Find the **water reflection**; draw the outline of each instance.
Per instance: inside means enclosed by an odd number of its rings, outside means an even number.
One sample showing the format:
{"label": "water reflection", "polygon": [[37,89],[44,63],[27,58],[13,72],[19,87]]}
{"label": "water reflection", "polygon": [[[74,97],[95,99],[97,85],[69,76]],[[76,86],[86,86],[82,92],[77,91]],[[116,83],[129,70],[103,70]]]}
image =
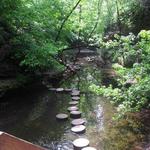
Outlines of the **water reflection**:
{"label": "water reflection", "polygon": [[[105,99],[99,96],[97,96],[89,92],[88,89],[91,83],[99,84],[99,86],[102,82],[102,74],[100,70],[96,67],[92,65],[87,65],[86,67],[84,66],[78,74],[79,75],[74,76],[74,78],[67,82],[73,84],[69,85],[69,86],[73,87],[78,85],[82,93],[80,103],[80,110],[85,113],[83,115],[87,120],[87,131],[85,136],[90,140],[91,145],[95,147],[99,150],[128,150],[133,149],[134,146],[139,142],[143,141],[144,133],[142,132],[143,130],[142,124],[139,120],[135,120],[132,118],[128,117],[118,121],[113,121],[112,118],[115,112],[115,108]],[[67,84],[65,81],[65,85],[67,86]]]}

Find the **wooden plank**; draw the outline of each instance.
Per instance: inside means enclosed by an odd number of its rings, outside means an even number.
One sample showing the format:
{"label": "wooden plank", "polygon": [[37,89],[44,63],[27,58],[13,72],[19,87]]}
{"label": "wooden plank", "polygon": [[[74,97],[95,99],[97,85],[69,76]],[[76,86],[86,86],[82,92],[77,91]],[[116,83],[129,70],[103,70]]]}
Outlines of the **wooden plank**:
{"label": "wooden plank", "polygon": [[31,143],[16,137],[11,135],[4,132],[0,132],[0,150],[47,150],[43,148],[35,145]]}

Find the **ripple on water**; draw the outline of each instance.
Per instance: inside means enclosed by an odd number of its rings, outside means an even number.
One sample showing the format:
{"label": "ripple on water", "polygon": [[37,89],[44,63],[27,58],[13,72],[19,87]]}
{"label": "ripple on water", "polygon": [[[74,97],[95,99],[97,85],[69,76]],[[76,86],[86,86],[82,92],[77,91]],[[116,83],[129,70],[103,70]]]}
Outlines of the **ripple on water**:
{"label": "ripple on water", "polygon": [[44,140],[42,139],[38,141],[38,145],[39,144],[43,147],[50,150],[73,150],[73,148],[72,141],[68,140],[56,141],[50,142],[50,141],[46,139]]}

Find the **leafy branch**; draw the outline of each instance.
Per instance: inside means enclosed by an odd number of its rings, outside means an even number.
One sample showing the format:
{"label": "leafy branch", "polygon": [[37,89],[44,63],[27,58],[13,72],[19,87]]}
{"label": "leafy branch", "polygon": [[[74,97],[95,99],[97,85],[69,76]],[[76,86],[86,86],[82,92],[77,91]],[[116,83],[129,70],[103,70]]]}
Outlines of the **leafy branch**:
{"label": "leafy branch", "polygon": [[78,0],[78,1],[74,7],[72,8],[70,12],[63,21],[58,31],[58,33],[56,37],[55,42],[57,42],[60,36],[60,34],[65,24],[73,12],[77,7],[80,3],[81,1],[82,0]]}

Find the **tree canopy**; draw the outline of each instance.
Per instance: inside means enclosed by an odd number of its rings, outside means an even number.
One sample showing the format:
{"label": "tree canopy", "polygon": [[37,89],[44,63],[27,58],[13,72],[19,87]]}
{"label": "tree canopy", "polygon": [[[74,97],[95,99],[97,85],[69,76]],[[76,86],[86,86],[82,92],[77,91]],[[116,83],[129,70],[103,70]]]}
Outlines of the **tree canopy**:
{"label": "tree canopy", "polygon": [[135,8],[139,3],[134,0],[124,0],[122,1],[118,0],[114,1],[108,0],[56,0],[16,0],[12,1],[8,0],[2,0],[0,8],[1,13],[0,18],[0,29],[1,33],[0,38],[0,42],[2,49],[5,45],[9,45],[11,48],[11,53],[13,57],[18,60],[19,64],[34,69],[56,66],[55,64],[59,64],[57,57],[58,52],[64,48],[68,47],[72,44],[81,41],[90,44],[97,43],[108,30],[115,30],[121,26],[122,33],[125,27],[126,26],[132,25],[132,14],[136,15],[138,10]]}

